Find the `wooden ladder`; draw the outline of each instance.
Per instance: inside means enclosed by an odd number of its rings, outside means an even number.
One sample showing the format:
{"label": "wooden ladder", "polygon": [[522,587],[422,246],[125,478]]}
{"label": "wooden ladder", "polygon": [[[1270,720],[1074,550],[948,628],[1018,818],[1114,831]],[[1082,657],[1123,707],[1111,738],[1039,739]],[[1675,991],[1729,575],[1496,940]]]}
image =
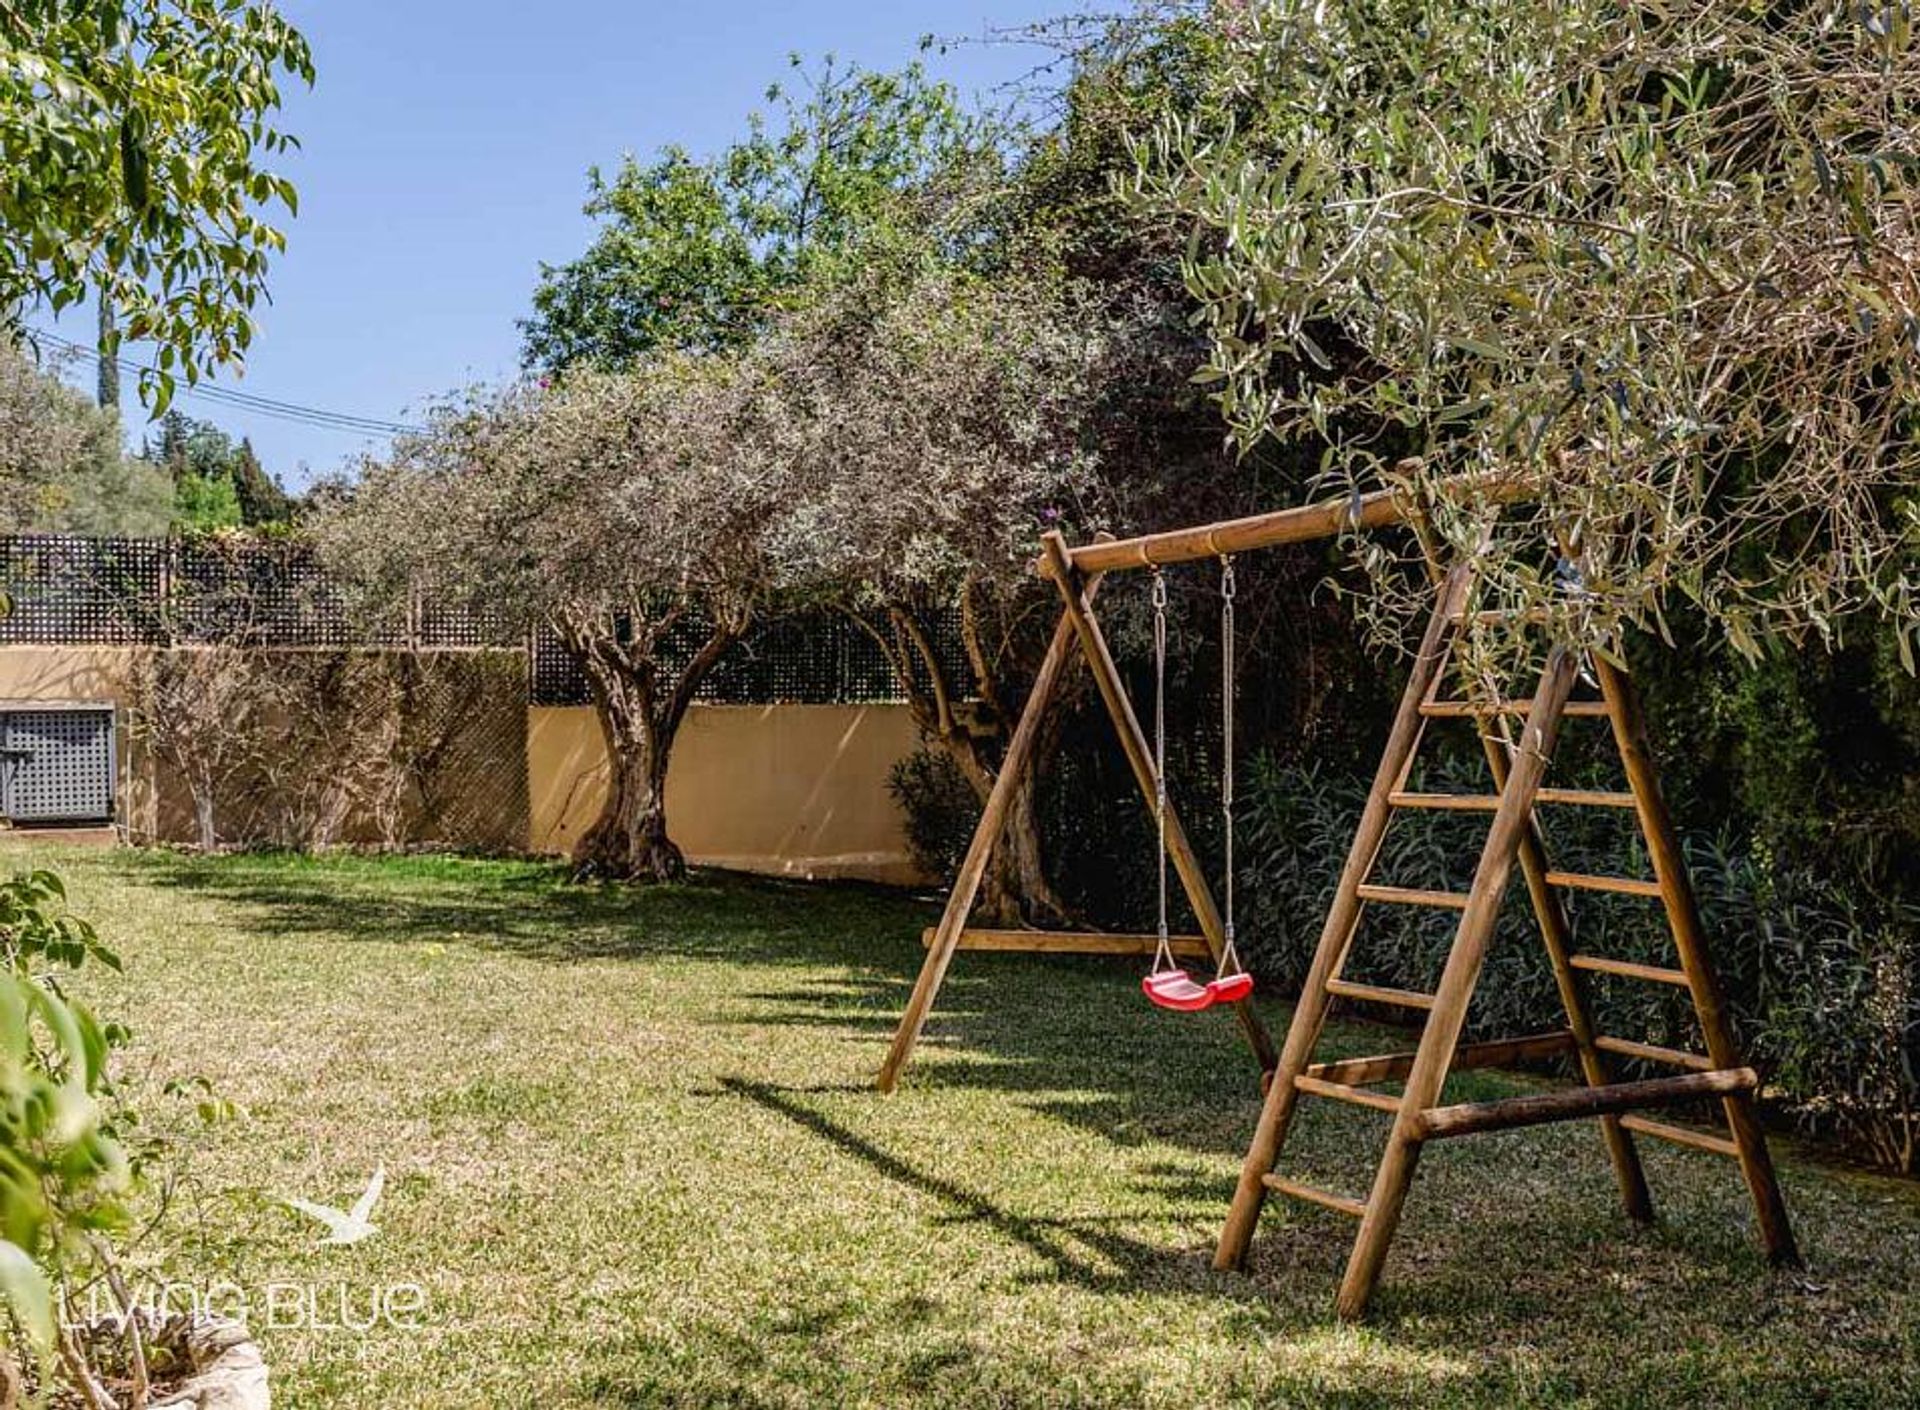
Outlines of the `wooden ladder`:
{"label": "wooden ladder", "polygon": [[[1551,646],[1532,696],[1518,699],[1445,699],[1440,693],[1455,646],[1471,615],[1472,571],[1464,563],[1445,575],[1363,812],[1247,1155],[1214,1263],[1224,1270],[1242,1265],[1268,1191],[1357,1218],[1360,1226],[1336,1305],[1345,1319],[1363,1315],[1378,1279],[1421,1154],[1427,1141],[1567,1119],[1597,1117],[1629,1216],[1647,1222],[1653,1209],[1633,1136],[1644,1135],[1736,1158],[1751,1194],[1766,1252],[1775,1262],[1798,1262],[1791,1229],[1755,1107],[1756,1073],[1740,1061],[1714,974],[1674,826],[1660,793],[1638,698],[1628,675],[1598,655],[1591,663],[1600,698],[1573,699],[1581,658],[1565,646]],[[1461,1046],[1462,1028],[1516,860],[1525,878],[1568,1022],[1562,1031]],[[1297,1104],[1301,1096],[1355,1105],[1391,1120],[1372,1190],[1364,1200],[1316,1188],[1274,1171]],[[1354,982],[1342,977],[1363,912],[1367,904],[1424,906],[1459,912],[1458,926],[1438,986],[1431,994]],[[1409,809],[1485,812],[1492,821],[1469,888],[1466,892],[1414,890],[1370,881],[1389,823]],[[1654,875],[1648,880],[1564,872],[1551,868],[1535,810],[1540,804],[1621,809],[1633,813],[1648,849]],[[1683,987],[1691,997],[1707,1052],[1699,1054],[1598,1034],[1581,991],[1587,973]],[[1661,967],[1577,952],[1560,894],[1571,889],[1656,898],[1663,904],[1677,950],[1678,967]],[[1335,997],[1424,1012],[1424,1030],[1416,1050],[1315,1064],[1312,1055]],[[1408,785],[1427,724],[1445,718],[1468,719],[1478,730],[1497,792],[1483,795],[1415,792]],[[1452,1070],[1503,1065],[1558,1053],[1574,1055],[1585,1085],[1562,1091],[1459,1105],[1440,1105],[1443,1087]],[[1626,776],[1627,790],[1615,792],[1543,787],[1563,718],[1606,718]],[[1704,1097],[1720,1098],[1728,1126],[1725,1137],[1646,1119],[1636,1111]],[[1615,1083],[1610,1064],[1616,1057],[1676,1068],[1674,1076]],[[1524,718],[1519,741],[1510,743],[1502,722]],[[1376,1089],[1391,1080],[1405,1084],[1398,1095]]]}

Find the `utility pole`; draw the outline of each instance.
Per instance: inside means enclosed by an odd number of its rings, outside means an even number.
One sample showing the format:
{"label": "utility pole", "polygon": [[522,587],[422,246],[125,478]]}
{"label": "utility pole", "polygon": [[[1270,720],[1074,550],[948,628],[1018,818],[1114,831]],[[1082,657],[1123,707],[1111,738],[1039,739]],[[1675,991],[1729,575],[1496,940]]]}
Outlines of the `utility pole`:
{"label": "utility pole", "polygon": [[114,339],[115,327],[115,310],[111,295],[104,288],[98,296],[97,389],[97,401],[100,408],[118,411],[120,404],[120,372],[115,353]]}

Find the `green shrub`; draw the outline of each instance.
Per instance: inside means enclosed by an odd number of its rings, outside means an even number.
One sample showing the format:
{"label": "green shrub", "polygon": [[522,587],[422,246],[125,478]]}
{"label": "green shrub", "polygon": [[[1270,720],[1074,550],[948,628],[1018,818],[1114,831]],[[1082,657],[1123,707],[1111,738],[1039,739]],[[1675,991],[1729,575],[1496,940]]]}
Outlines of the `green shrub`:
{"label": "green shrub", "polygon": [[[118,1353],[120,1336],[101,1344],[60,1319],[81,1305],[80,1290],[104,1280],[121,1304],[126,1345],[140,1345],[119,1264],[135,1217],[135,1198],[160,1165],[178,1153],[162,1127],[147,1127],[110,1076],[111,1054],[130,1037],[122,1025],[101,1022],[66,992],[66,976],[92,963],[119,970],[121,961],[101,943],[91,924],[67,911],[64,885],[56,874],[42,869],[0,882],[0,1296],[19,1338],[0,1332],[0,1358],[11,1360],[6,1383],[17,1388],[24,1362],[33,1361],[42,1385],[55,1375],[77,1392],[97,1378],[93,1358]],[[226,1119],[231,1110],[198,1081],[167,1083],[168,1096],[186,1098],[204,1124]]]}
{"label": "green shrub", "polygon": [[[1749,1058],[1799,1122],[1897,1170],[1920,1170],[1920,908],[1863,903],[1854,890],[1801,868],[1784,869],[1727,833],[1692,833],[1683,840],[1716,965]],[[1261,760],[1244,794],[1241,951],[1255,971],[1277,987],[1296,991],[1304,977],[1367,790],[1359,777]],[[1552,974],[1521,883],[1511,885],[1468,1023],[1476,1037],[1535,1031],[1565,1024]],[[1432,989],[1451,945],[1456,916],[1417,908],[1374,906],[1364,916],[1347,972],[1356,978],[1413,989]],[[1390,884],[1464,890],[1485,834],[1485,816],[1441,814],[1398,814],[1374,874]],[[1676,960],[1661,906],[1645,898],[1582,894],[1566,898],[1578,950],[1671,967]],[[1596,976],[1586,987],[1597,1024],[1606,1033],[1672,1046],[1697,1046],[1700,1041],[1685,992],[1673,987]],[[1588,873],[1650,875],[1649,864],[1628,813],[1555,808],[1545,822],[1554,865]],[[1489,787],[1477,759],[1444,758],[1417,781],[1433,791],[1484,792]]]}
{"label": "green shrub", "polygon": [[903,814],[909,851],[918,869],[946,884],[955,876],[981,809],[976,796],[952,757],[939,749],[921,748],[897,762],[890,771],[888,788]]}

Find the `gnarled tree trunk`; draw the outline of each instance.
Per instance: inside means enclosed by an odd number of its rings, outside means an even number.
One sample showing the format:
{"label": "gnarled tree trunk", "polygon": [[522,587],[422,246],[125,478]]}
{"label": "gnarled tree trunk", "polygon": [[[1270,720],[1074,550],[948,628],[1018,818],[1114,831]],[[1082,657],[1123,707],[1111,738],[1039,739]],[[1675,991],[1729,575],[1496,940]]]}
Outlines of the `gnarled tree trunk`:
{"label": "gnarled tree trunk", "polygon": [[[983,809],[999,776],[998,754],[1008,729],[995,662],[1007,653],[987,651],[981,641],[974,593],[971,587],[962,594],[964,631],[978,709],[956,701],[943,662],[911,610],[900,606],[889,608],[890,634],[854,614],[887,654],[912,714],[924,737],[949,755]],[[1003,926],[1056,926],[1073,924],[1073,915],[1048,878],[1031,774],[1013,795],[975,906],[975,914],[985,923]],[[1047,759],[1059,734],[1059,710],[1044,718],[1036,760]]]}
{"label": "gnarled tree trunk", "polygon": [[672,746],[698,687],[745,628],[716,628],[673,682],[664,684],[650,648],[562,630],[562,634],[586,667],[607,758],[608,786],[600,814],[575,845],[571,858],[576,879],[600,878],[645,882],[671,882],[685,877],[687,860],[668,830],[666,786]]}
{"label": "gnarled tree trunk", "polygon": [[649,709],[634,710],[609,705],[602,692],[595,690],[595,707],[607,753],[608,775],[607,793],[598,817],[577,842],[572,855],[576,875],[663,882],[681,879],[687,870],[683,852],[670,838],[667,823],[665,787],[674,733]]}
{"label": "gnarled tree trunk", "polygon": [[[982,882],[975,912],[983,923],[1004,926],[1059,926],[1072,924],[1072,915],[1047,876],[1031,775],[1016,789],[1008,808],[1003,829]],[[961,770],[983,808],[998,778],[998,769],[987,767],[977,740],[963,733],[941,736],[939,742]],[[1044,747],[1035,754],[1044,758]]]}

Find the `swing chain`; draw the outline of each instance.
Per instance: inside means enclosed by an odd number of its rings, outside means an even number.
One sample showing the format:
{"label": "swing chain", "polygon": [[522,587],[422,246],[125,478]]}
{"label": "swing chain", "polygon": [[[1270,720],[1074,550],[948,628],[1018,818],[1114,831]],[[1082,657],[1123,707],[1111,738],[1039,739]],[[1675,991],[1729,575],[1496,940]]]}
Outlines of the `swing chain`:
{"label": "swing chain", "polygon": [[1155,686],[1155,813],[1158,853],[1158,904],[1157,943],[1152,973],[1158,974],[1174,969],[1169,933],[1168,912],[1168,882],[1166,750],[1165,682],[1168,632],[1168,592],[1163,573],[1155,566],[1152,579],[1152,596]]}
{"label": "swing chain", "polygon": [[1221,781],[1224,850],[1223,913],[1223,942],[1219,973],[1222,978],[1242,970],[1236,947],[1235,903],[1235,711],[1237,688],[1236,657],[1236,608],[1237,586],[1232,555],[1221,554],[1222,726],[1223,731]]}

